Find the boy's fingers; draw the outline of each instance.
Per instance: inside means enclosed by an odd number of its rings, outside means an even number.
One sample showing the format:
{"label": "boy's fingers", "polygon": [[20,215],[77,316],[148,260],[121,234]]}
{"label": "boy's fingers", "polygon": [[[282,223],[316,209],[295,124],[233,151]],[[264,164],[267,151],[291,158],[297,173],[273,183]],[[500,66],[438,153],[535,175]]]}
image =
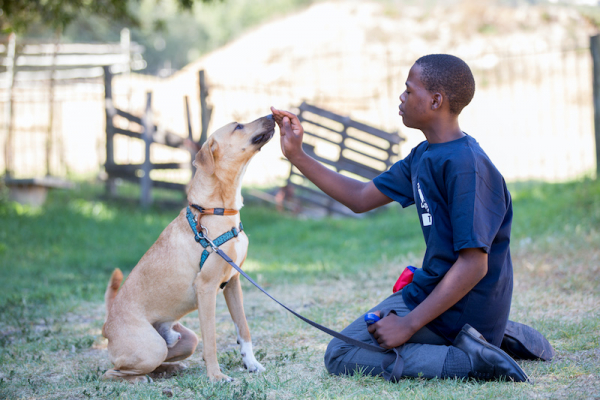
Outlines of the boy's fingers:
{"label": "boy's fingers", "polygon": [[297,118],[296,115],[290,112],[281,110],[280,112],[285,116],[289,117],[291,119]]}

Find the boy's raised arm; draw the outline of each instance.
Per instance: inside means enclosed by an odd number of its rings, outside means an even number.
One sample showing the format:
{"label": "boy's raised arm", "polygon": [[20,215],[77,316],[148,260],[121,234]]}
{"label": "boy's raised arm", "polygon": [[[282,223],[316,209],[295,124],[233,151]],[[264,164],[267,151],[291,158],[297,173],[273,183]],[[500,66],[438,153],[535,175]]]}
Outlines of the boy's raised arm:
{"label": "boy's raised arm", "polygon": [[379,191],[372,182],[362,182],[345,176],[331,170],[309,156],[302,150],[303,127],[295,114],[270,107],[274,118],[279,127],[281,136],[281,146],[283,154],[292,164],[298,168],[303,175],[328,195],[357,213],[365,212],[393,201]]}

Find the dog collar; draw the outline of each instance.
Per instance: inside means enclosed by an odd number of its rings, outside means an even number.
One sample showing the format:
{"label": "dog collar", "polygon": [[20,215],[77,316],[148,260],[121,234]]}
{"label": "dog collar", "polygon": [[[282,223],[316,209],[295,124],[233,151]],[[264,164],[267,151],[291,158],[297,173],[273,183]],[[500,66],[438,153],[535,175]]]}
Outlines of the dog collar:
{"label": "dog collar", "polygon": [[189,207],[190,206],[200,212],[200,216],[205,215],[215,215],[228,216],[235,215],[239,213],[239,211],[234,209],[217,208],[213,208],[207,209],[202,207],[195,204],[189,203]]}

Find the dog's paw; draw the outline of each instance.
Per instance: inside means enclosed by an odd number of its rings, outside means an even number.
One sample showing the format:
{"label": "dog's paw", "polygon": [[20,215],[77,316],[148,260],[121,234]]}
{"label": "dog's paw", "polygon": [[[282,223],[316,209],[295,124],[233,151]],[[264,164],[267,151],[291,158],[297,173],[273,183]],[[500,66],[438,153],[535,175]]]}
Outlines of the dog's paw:
{"label": "dog's paw", "polygon": [[172,330],[170,330],[168,334],[165,338],[166,343],[168,348],[173,348],[181,339],[181,334]]}
{"label": "dog's paw", "polygon": [[210,374],[208,374],[209,380],[214,383],[219,382],[232,382],[234,379],[220,372],[216,373]]}
{"label": "dog's paw", "polygon": [[243,363],[245,368],[250,372],[258,373],[266,371],[265,370],[265,369],[254,357],[254,355],[250,355],[252,356],[247,356],[243,358]]}
{"label": "dog's paw", "polygon": [[151,377],[147,375],[134,375],[124,372],[120,370],[112,369],[108,369],[105,373],[101,378],[103,380],[124,381],[132,384],[145,383],[152,383],[153,381]]}
{"label": "dog's paw", "polygon": [[172,329],[172,323],[164,323],[155,327],[157,331],[163,338],[166,342],[168,349],[173,347],[181,340],[182,334]]}
{"label": "dog's paw", "polygon": [[168,363],[163,363],[157,367],[154,371],[152,371],[151,375],[157,375],[157,376],[161,374],[172,375],[182,371],[186,369],[187,368],[185,364],[177,362],[170,362]]}

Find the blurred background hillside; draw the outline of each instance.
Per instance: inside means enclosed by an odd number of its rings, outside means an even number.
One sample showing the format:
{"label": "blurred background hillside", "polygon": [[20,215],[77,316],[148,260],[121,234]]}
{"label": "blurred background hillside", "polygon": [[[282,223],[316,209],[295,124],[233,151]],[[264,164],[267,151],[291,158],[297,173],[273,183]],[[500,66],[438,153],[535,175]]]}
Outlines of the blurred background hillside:
{"label": "blurred background hillside", "polygon": [[[159,126],[182,137],[188,137],[184,95],[190,100],[193,139],[200,140],[199,70],[205,71],[212,114],[208,132],[234,120],[246,122],[269,113],[269,106],[293,110],[304,101],[405,137],[397,157],[404,157],[424,136],[403,126],[396,110],[409,68],[419,56],[432,53],[452,53],[464,59],[473,69],[477,84],[476,96],[461,117],[461,128],[476,138],[509,181],[543,180],[553,182],[595,176],[596,163],[593,119],[591,37],[598,32],[600,9],[596,0],[552,1],[467,0],[445,1],[383,0],[379,1],[229,0],[196,3],[185,12],[175,0],[143,0],[131,4],[131,12],[139,21],[138,25],[112,21],[83,13],[67,26],[57,40],[55,31],[34,22],[18,37],[17,44],[44,40],[49,43],[120,42],[123,28],[128,28],[132,44],[141,45],[135,71],[116,74],[112,84],[114,105],[137,116],[143,114],[147,92],[153,93],[153,120]],[[106,154],[104,86],[100,70],[99,76],[55,84],[49,96],[48,79],[31,84],[15,76],[12,111],[11,166],[13,176],[27,178],[46,174],[71,178],[95,176],[102,172]],[[272,141],[248,168],[245,183],[264,186],[280,185],[289,173],[289,165],[282,161],[277,139]],[[119,135],[115,139],[115,162],[138,163],[144,159],[144,146],[141,140]],[[4,73],[0,78],[0,126],[4,127],[1,138],[0,173],[6,170],[8,83]],[[153,162],[189,163],[190,155],[186,149],[152,148]],[[190,177],[190,168],[179,170],[153,170],[151,176],[186,184]],[[323,157],[335,157],[335,151],[322,143],[315,148]],[[129,130],[130,121],[116,118],[115,127]],[[51,136],[52,146],[43,146]]]}

